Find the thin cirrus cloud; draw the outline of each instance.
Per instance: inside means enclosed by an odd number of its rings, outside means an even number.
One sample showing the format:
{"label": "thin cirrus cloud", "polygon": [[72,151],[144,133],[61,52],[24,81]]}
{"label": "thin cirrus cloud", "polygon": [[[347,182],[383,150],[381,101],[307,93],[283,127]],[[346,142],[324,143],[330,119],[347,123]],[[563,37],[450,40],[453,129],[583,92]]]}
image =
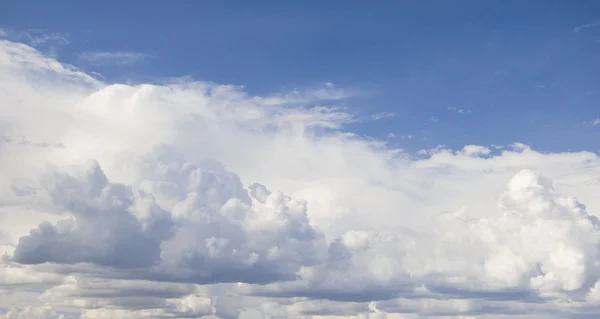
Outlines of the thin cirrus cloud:
{"label": "thin cirrus cloud", "polygon": [[43,29],[35,29],[19,30],[19,31],[9,28],[0,28],[0,38],[9,39],[25,43],[33,47],[39,48],[52,49],[70,44],[70,35],[67,33],[50,32]]}
{"label": "thin cirrus cloud", "polygon": [[27,42],[33,46],[36,46],[48,44],[69,44],[68,35],[64,34],[56,33],[50,33],[44,30],[29,30],[20,33],[19,36],[26,39]]}
{"label": "thin cirrus cloud", "polygon": [[588,29],[600,26],[600,20],[598,20],[593,22],[579,25],[575,27],[574,27],[572,31],[575,33],[581,32],[587,29]]}
{"label": "thin cirrus cloud", "polygon": [[592,152],[542,153],[520,143],[494,149],[478,144],[455,150],[442,147],[423,151],[419,158],[344,130],[357,117],[338,105],[352,94],[329,83],[319,88],[253,97],[239,87],[187,80],[169,84],[107,84],[20,43],[0,40],[0,134],[7,143],[0,143],[0,253],[0,314],[5,318],[340,318],[509,318],[579,318],[600,311],[599,199],[600,159]]}
{"label": "thin cirrus cloud", "polygon": [[146,60],[152,57],[151,55],[145,53],[137,52],[118,52],[96,51],[92,51],[90,52],[84,52],[77,54],[80,60],[95,66],[103,66],[110,65],[125,66],[132,65],[141,61]]}

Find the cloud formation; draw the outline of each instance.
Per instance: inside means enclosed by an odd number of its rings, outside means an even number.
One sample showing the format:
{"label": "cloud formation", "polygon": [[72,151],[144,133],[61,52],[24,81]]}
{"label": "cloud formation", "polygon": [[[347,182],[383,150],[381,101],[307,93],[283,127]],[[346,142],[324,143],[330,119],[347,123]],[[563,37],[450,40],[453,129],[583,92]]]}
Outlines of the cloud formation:
{"label": "cloud formation", "polygon": [[579,25],[573,28],[572,32],[577,33],[583,31],[587,29],[595,27],[600,26],[600,20],[599,20],[597,21],[596,21]]}
{"label": "cloud formation", "polygon": [[385,142],[363,138],[344,129],[358,118],[338,105],[352,94],[329,83],[322,87],[263,96],[250,96],[239,87],[186,80],[163,84],[110,85],[22,44],[0,40],[0,233],[0,246],[3,256],[0,271],[0,314],[6,318],[277,318],[432,318],[453,316],[457,318],[580,318],[600,312],[598,275],[600,231],[596,213],[600,210],[600,160],[595,153],[540,153],[523,144],[492,148],[472,144],[456,151],[442,147],[421,152],[418,157],[386,146]]}
{"label": "cloud formation", "polygon": [[150,55],[138,52],[114,52],[95,51],[91,52],[83,52],[78,55],[79,59],[85,62],[95,66],[103,66],[108,65],[125,66],[134,64],[142,60],[147,59],[151,57]]}

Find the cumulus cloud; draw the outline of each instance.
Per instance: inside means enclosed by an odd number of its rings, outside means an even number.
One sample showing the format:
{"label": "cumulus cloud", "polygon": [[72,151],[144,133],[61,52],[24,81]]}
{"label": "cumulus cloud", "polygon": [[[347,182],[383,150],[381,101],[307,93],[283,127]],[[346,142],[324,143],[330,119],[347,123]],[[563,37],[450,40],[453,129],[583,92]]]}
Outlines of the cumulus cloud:
{"label": "cumulus cloud", "polygon": [[56,211],[68,214],[73,218],[62,220],[53,225],[45,221],[20,239],[14,251],[13,261],[23,264],[39,264],[43,263],[68,264],[89,263],[99,266],[121,269],[136,269],[131,275],[158,280],[197,283],[239,282],[260,283],[295,279],[300,266],[318,262],[322,244],[321,235],[308,223],[306,202],[292,199],[280,193],[272,193],[261,185],[253,184],[250,192],[244,189],[238,176],[225,170],[221,165],[212,163],[192,164],[179,159],[170,151],[161,150],[158,155],[141,165],[145,179],[134,187],[109,182],[97,162],[90,162],[73,174],[53,173],[39,182]]}
{"label": "cumulus cloud", "polygon": [[0,244],[4,255],[0,272],[0,313],[7,318],[172,318],[215,316],[219,318],[385,318],[452,317],[501,318],[512,315],[527,318],[572,318],[599,312],[599,222],[600,160],[594,152],[539,153],[523,143],[492,150],[488,146],[468,145],[458,151],[441,147],[423,152],[419,158],[344,130],[346,125],[358,119],[337,103],[352,94],[329,83],[322,87],[251,97],[240,87],[185,80],[165,84],[109,85],[73,67],[65,65],[24,44],[0,40]]}
{"label": "cumulus cloud", "polygon": [[306,281],[249,288],[255,293],[263,295],[302,295],[340,301],[390,300],[401,296],[425,297],[439,295],[476,298],[485,296],[490,299],[512,299],[519,300],[543,298],[583,299],[598,279],[597,274],[600,231],[597,218],[588,214],[583,206],[575,198],[558,195],[547,180],[530,170],[521,170],[509,181],[507,189],[499,198],[499,213],[490,218],[468,218],[464,210],[436,215],[430,225],[430,231],[419,233],[398,229],[388,233],[380,231],[350,231],[329,245],[329,261],[302,274]]}
{"label": "cumulus cloud", "polygon": [[22,309],[17,308],[13,307],[5,314],[4,314],[2,318],[7,319],[65,319],[64,315],[58,314],[48,305],[43,305],[45,306],[33,307],[29,306]]}

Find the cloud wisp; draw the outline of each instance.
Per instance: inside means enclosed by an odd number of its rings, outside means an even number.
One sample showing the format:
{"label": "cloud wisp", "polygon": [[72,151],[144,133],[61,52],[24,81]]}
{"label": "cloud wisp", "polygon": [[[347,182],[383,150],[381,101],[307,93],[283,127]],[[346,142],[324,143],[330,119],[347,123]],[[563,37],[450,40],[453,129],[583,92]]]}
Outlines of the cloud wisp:
{"label": "cloud wisp", "polygon": [[419,158],[385,146],[385,142],[362,138],[343,129],[357,117],[335,104],[349,95],[329,83],[322,88],[252,97],[239,87],[187,80],[166,84],[106,84],[71,66],[65,65],[24,44],[0,40],[0,229],[0,316],[7,318],[277,318],[449,318],[509,318],[578,318],[600,312],[600,225],[597,218],[600,207],[600,158],[592,152],[542,153],[521,144],[495,149],[473,144],[456,151],[442,147],[424,152]]}
{"label": "cloud wisp", "polygon": [[574,27],[572,31],[575,33],[578,33],[584,31],[584,30],[600,26],[600,20],[598,20],[596,21],[584,24],[579,25],[575,27]]}
{"label": "cloud wisp", "polygon": [[145,53],[137,52],[119,52],[97,51],[92,51],[88,52],[82,52],[78,54],[79,59],[85,63],[90,64],[94,66],[105,66],[109,65],[124,66],[129,66],[142,61],[152,58],[153,56]]}

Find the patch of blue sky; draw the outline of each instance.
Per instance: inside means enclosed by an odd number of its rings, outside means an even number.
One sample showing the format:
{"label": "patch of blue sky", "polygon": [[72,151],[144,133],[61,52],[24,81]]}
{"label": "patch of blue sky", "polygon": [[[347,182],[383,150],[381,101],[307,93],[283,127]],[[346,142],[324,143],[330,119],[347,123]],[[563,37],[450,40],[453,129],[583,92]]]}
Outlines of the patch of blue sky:
{"label": "patch of blue sky", "polygon": [[33,45],[110,82],[159,82],[171,78],[186,77],[226,84],[243,85],[250,95],[315,87],[329,82],[361,93],[336,102],[361,114],[362,121],[347,125],[346,129],[361,135],[388,140],[390,145],[412,150],[446,145],[455,149],[470,144],[505,145],[518,141],[546,151],[598,150],[600,106],[600,1],[479,1],[471,0],[449,1],[215,1],[192,2],[134,1],[64,1],[59,4],[45,1],[5,1],[0,12],[0,24],[7,36]]}

